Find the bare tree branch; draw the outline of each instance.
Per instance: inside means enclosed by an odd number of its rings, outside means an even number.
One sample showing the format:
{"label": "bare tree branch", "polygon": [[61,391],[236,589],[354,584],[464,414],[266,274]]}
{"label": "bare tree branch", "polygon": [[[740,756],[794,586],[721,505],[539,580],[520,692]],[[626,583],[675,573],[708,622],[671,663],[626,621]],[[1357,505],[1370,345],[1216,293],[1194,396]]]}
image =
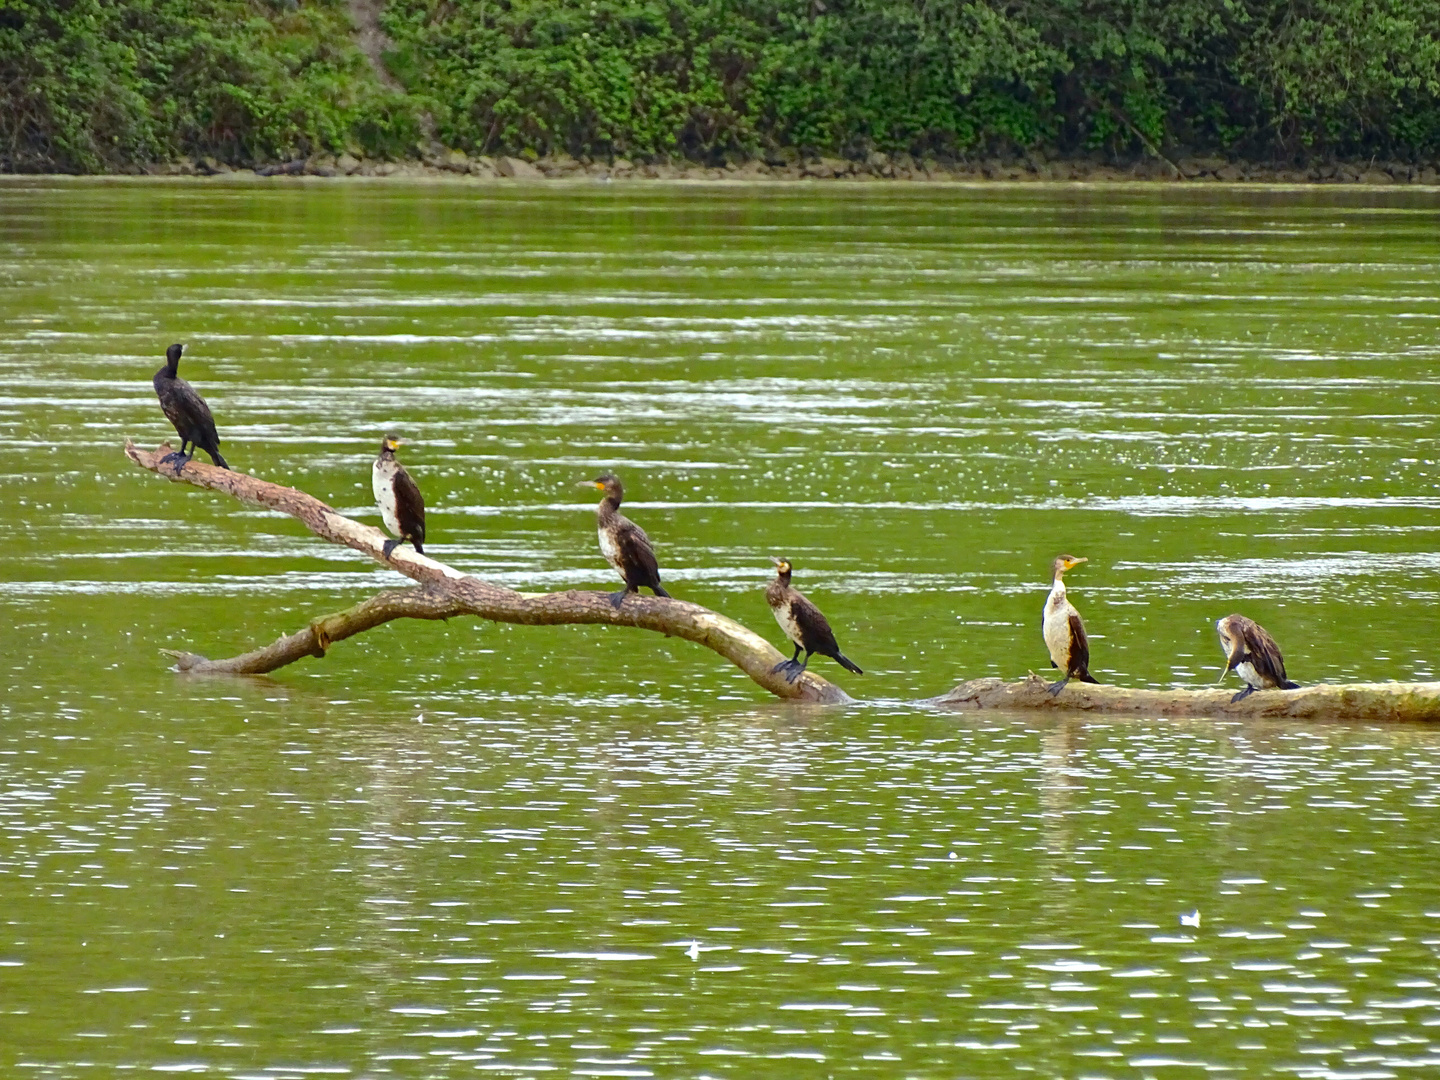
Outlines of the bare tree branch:
{"label": "bare tree branch", "polygon": [[307,656],[323,657],[330,644],[397,618],[441,619],[469,615],[500,622],[535,625],[596,623],[631,626],[689,640],[711,649],[735,664],[759,685],[782,698],[837,704],[851,700],[840,688],[808,670],[792,684],[770,669],[785,658],[769,641],[741,625],[700,605],[673,599],[629,595],[617,610],[606,591],[578,590],[540,595],[519,593],[466,574],[407,548],[396,548],[388,560],[383,555],[384,532],[348,518],[307,493],[192,459],[181,467],[163,460],[171,449],[167,442],[152,453],[126,441],[125,454],[139,466],[175,481],[230,495],[248,504],[291,515],[322,539],[353,548],[420,583],[420,589],[387,590],[345,611],[315,618],[308,626],[267,646],[227,660],[212,661],[193,653],[173,652],[179,670],[193,672],[265,673]]}

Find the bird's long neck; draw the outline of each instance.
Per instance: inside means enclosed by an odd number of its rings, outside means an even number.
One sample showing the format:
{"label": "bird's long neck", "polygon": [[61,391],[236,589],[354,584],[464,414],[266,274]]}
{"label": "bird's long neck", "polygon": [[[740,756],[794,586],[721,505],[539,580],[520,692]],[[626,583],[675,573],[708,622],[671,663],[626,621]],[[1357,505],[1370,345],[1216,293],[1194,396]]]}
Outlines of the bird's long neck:
{"label": "bird's long neck", "polygon": [[1066,591],[1061,574],[1055,574],[1049,596],[1049,603],[1057,606],[1066,600]]}
{"label": "bird's long neck", "polygon": [[622,497],[614,493],[607,493],[601,501],[597,509],[599,515],[604,521],[617,516]]}
{"label": "bird's long neck", "polygon": [[776,580],[781,588],[788,589],[791,584],[792,571],[777,572]]}
{"label": "bird's long neck", "polygon": [[171,379],[177,378],[179,358],[172,359],[167,358],[162,374]]}

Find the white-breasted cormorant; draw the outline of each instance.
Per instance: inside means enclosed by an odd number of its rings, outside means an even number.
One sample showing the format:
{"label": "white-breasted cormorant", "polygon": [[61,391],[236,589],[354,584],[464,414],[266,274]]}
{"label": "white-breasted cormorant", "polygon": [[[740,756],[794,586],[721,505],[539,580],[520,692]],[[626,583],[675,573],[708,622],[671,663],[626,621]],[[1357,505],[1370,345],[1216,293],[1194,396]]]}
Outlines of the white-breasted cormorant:
{"label": "white-breasted cormorant", "polygon": [[423,499],[416,484],[395,456],[395,450],[403,441],[392,435],[387,435],[382,440],[380,452],[372,467],[372,488],[386,528],[397,538],[387,540],[382,548],[387,561],[396,546],[407,540],[412,543],[417,553],[422,553],[425,534],[425,511]]}
{"label": "white-breasted cormorant", "polygon": [[165,365],[155,373],[152,382],[163,411],[174,427],[181,441],[181,449],[161,459],[167,462],[178,457],[180,470],[190,460],[197,447],[206,451],[216,466],[228,470],[229,466],[219,452],[219,439],[213,417],[207,404],[188,382],[178,376],[178,365],[183,349],[182,344],[172,344],[167,348]]}
{"label": "white-breasted cormorant", "polygon": [[[791,585],[792,564],[786,559],[773,559],[777,573],[766,589],[766,599],[779,625],[796,649],[792,658],[775,666],[771,672],[785,671],[786,682],[793,682],[806,670],[810,656],[815,653],[832,658],[844,668],[856,674],[863,674],[863,670],[842,654],[828,621],[815,604]],[[806,653],[803,663],[799,659],[802,648]]]}
{"label": "white-breasted cormorant", "polygon": [[637,593],[640,586],[649,587],[656,596],[669,598],[670,594],[661,585],[658,564],[650,540],[641,528],[618,512],[623,498],[623,487],[619,479],[612,474],[607,473],[591,481],[581,482],[586,486],[593,486],[605,493],[597,508],[597,526],[600,549],[607,561],[625,581],[625,589],[611,595],[611,603],[618,608],[629,593]]}
{"label": "white-breasted cormorant", "polygon": [[1061,555],[1052,564],[1053,583],[1044,608],[1042,622],[1042,634],[1053,665],[1064,673],[1064,677],[1050,686],[1048,692],[1057,696],[1072,677],[1088,683],[1098,683],[1088,672],[1089,654],[1088,638],[1080,614],[1068,600],[1062,574],[1087,560],[1086,558]]}
{"label": "white-breasted cormorant", "polygon": [[1232,703],[1238,702],[1257,690],[1277,688],[1298,689],[1300,685],[1288,679],[1280,649],[1269,633],[1252,620],[1239,614],[1233,614],[1217,621],[1216,627],[1227,663],[1220,675],[1220,683],[1233,668],[1247,685],[1245,689],[1232,697]]}

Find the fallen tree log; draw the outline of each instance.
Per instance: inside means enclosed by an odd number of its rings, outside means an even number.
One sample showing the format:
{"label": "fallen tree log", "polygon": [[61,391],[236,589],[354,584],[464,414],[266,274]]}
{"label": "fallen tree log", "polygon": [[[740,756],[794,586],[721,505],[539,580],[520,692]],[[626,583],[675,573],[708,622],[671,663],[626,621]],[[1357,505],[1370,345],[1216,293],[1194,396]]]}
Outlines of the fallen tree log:
{"label": "fallen tree log", "polygon": [[1032,672],[1025,680],[1010,683],[996,677],[965,681],[949,692],[930,701],[933,705],[960,710],[993,710],[1071,712],[1142,715],[1156,717],[1332,719],[1394,722],[1440,720],[1440,682],[1416,683],[1318,684],[1294,690],[1257,691],[1234,703],[1235,688],[1192,689],[1133,689],[1072,681],[1055,697],[1046,692],[1051,683]]}
{"label": "fallen tree log", "polygon": [[175,658],[177,670],[196,673],[262,674],[305,657],[323,657],[333,643],[398,618],[444,619],[468,615],[499,622],[533,625],[606,624],[634,627],[694,641],[731,661],[759,685],[782,698],[831,704],[851,701],[843,690],[809,670],[791,683],[772,669],[785,658],[766,638],[705,607],[685,601],[632,594],[616,609],[606,591],[573,590],[548,594],[524,594],[476,578],[407,548],[396,548],[388,560],[382,552],[386,536],[380,529],[352,520],[307,493],[192,459],[181,466],[165,459],[172,449],[167,442],[151,453],[126,440],[125,454],[139,466],[175,481],[230,495],[246,503],[293,516],[319,538],[357,550],[421,584],[418,588],[385,591],[342,612],[316,617],[309,625],[266,646],[229,659],[211,660],[195,653],[165,650]]}

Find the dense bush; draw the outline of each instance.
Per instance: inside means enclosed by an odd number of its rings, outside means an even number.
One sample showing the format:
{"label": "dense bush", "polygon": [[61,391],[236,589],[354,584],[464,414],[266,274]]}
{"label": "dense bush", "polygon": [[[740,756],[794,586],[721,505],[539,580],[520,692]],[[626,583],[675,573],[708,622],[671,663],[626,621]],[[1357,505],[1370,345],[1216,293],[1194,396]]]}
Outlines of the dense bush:
{"label": "dense bush", "polygon": [[109,171],[184,156],[211,155],[234,164],[352,146],[401,152],[413,145],[417,130],[409,101],[382,88],[351,39],[351,25],[342,0],[299,5],[293,0],[0,0],[0,165],[15,170]]}
{"label": "dense bush", "polygon": [[414,93],[426,96],[447,141],[472,151],[520,150],[714,157],[789,147],[852,154],[872,149],[950,154],[1007,148],[1103,149],[1128,153],[1168,144],[1280,158],[1312,154],[1433,155],[1440,147],[1440,2],[1430,0],[835,0],[391,0],[385,22],[397,45],[394,68]]}
{"label": "dense bush", "polygon": [[381,19],[395,46],[386,60],[409,94],[384,88],[356,48],[345,0],[0,0],[0,167],[109,171],[182,156],[212,155],[232,163],[280,159],[327,149],[400,157],[413,152],[427,113],[442,143],[472,152],[525,151],[702,159],[802,151],[858,155],[874,150],[955,156],[1017,150],[1100,151],[1128,155],[1179,147],[1278,161],[1319,155],[1433,158],[1440,154],[1440,0],[712,0],[388,0]]}

